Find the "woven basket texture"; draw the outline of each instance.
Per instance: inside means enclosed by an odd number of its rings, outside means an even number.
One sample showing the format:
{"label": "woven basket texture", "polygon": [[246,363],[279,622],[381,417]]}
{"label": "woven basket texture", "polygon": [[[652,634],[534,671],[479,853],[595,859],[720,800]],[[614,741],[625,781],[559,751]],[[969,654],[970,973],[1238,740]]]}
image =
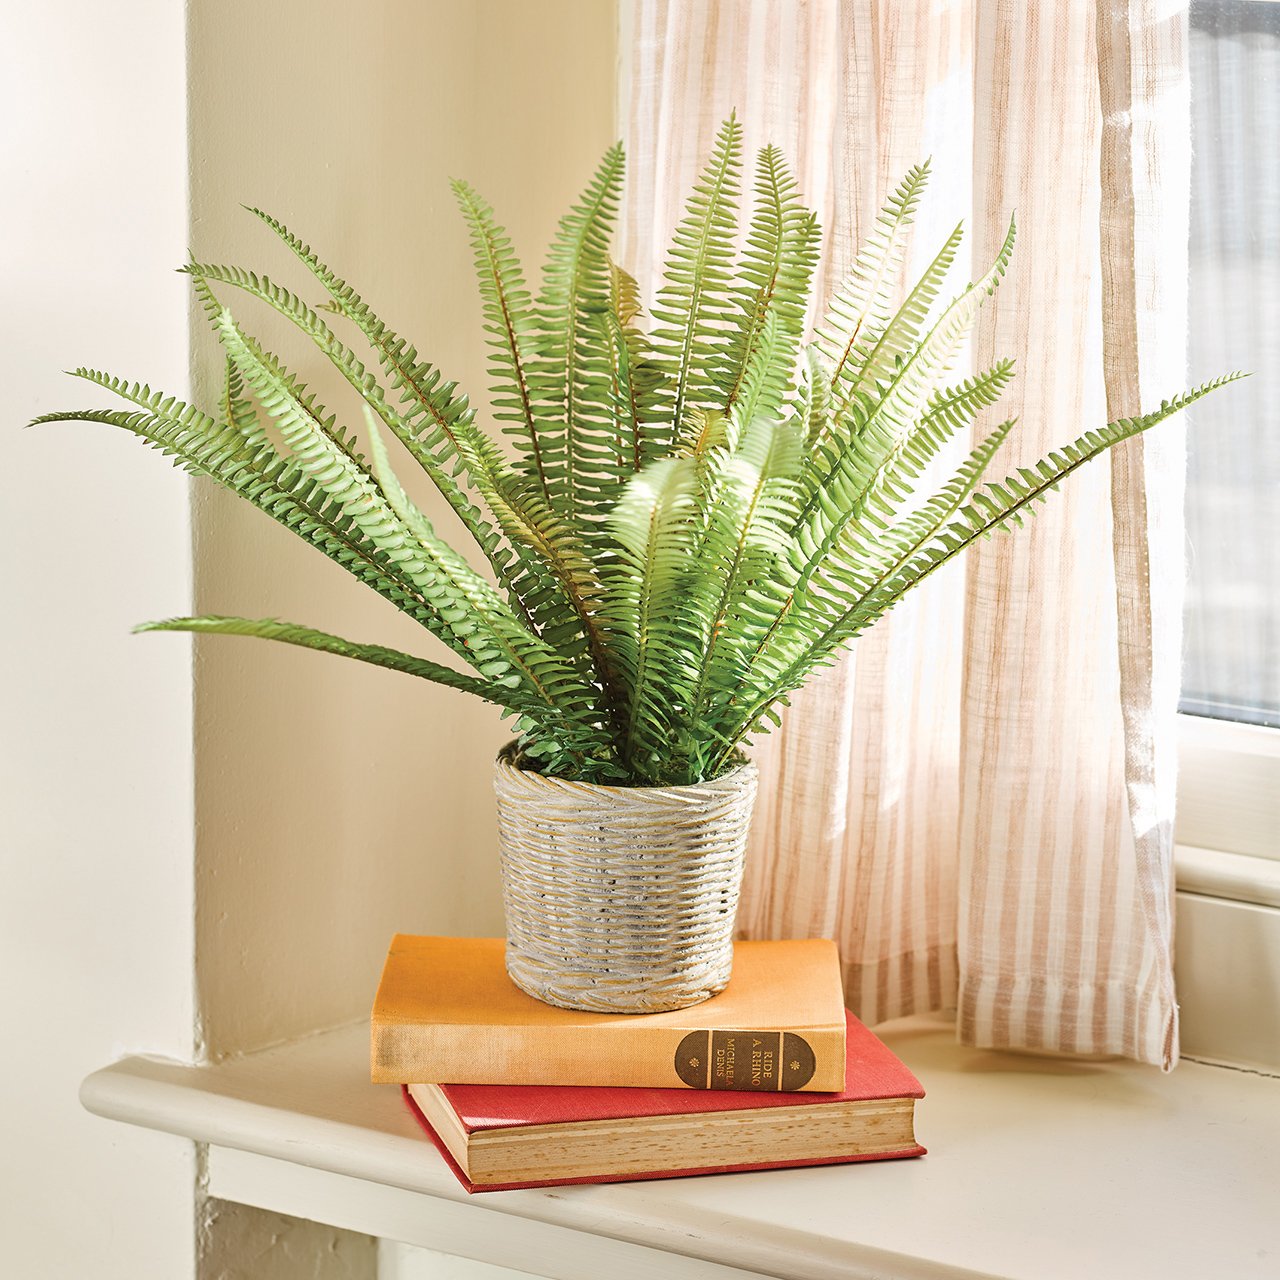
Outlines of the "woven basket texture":
{"label": "woven basket texture", "polygon": [[548,777],[515,766],[512,746],[498,756],[495,775],[507,934],[506,963],[509,975],[522,990],[544,1002],[566,1008],[613,1013],[645,1013],[689,1007],[717,994],[728,984],[745,846],[757,788],[756,768],[748,763],[711,782],[677,787],[609,787]]}

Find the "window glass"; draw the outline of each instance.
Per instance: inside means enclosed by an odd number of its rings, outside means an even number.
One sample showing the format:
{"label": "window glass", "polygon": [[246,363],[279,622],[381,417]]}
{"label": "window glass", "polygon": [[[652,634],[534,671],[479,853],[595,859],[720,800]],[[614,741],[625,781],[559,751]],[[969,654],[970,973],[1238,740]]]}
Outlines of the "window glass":
{"label": "window glass", "polygon": [[1280,4],[1272,0],[1193,0],[1191,11],[1193,150],[1190,258],[1190,376],[1193,384],[1235,367],[1255,375],[1190,410],[1187,509],[1190,564],[1182,709],[1188,713],[1280,726]]}

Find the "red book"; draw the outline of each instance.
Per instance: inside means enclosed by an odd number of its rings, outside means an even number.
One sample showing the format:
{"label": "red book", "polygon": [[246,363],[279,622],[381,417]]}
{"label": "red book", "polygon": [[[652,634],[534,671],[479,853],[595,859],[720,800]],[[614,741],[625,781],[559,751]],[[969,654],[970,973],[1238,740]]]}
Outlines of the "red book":
{"label": "red book", "polygon": [[847,1014],[847,1069],[845,1090],[838,1093],[753,1092],[611,1087],[405,1084],[404,1099],[468,1192],[582,1183],[623,1181],[912,1157],[925,1153],[914,1137],[914,1104],[924,1091],[907,1067],[852,1014]]}

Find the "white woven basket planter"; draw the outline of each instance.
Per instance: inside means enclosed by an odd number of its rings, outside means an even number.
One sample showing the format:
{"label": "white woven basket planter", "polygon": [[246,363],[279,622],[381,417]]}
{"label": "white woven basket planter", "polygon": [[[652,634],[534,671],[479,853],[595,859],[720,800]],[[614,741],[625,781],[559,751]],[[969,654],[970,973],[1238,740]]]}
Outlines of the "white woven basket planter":
{"label": "white woven basket planter", "polygon": [[557,1007],[612,1013],[640,1013],[683,1008],[710,998],[726,986],[731,972],[733,939],[745,848],[757,786],[756,768],[749,763],[709,783],[673,787],[612,787],[562,780],[517,768],[510,746],[497,757],[495,776],[507,935],[506,966],[513,981],[528,994]]}

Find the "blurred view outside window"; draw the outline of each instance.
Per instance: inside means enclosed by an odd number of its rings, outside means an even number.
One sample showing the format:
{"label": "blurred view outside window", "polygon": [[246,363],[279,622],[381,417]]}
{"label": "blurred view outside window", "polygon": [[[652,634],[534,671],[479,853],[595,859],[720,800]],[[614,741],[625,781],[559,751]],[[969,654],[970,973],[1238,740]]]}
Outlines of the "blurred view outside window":
{"label": "blurred view outside window", "polygon": [[1190,379],[1194,383],[1237,367],[1255,376],[1194,408],[1190,413],[1187,509],[1190,565],[1182,710],[1191,714],[1280,726],[1280,3],[1275,0],[1193,0],[1191,11],[1193,145],[1190,263]]}

